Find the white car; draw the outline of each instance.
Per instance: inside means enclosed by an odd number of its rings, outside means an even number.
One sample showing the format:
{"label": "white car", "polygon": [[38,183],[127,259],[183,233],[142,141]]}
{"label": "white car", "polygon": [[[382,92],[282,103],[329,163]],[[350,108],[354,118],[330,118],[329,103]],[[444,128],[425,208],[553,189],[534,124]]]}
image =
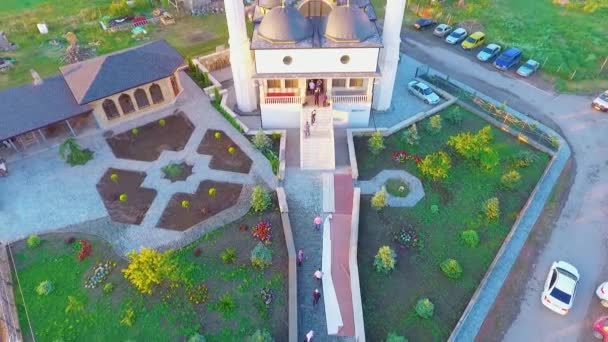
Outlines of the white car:
{"label": "white car", "polygon": [[461,42],[465,39],[467,35],[467,31],[463,28],[458,28],[454,30],[446,37],[445,41],[450,44],[457,44]]}
{"label": "white car", "polygon": [[501,50],[501,46],[500,45],[491,43],[487,45],[484,49],[477,54],[477,58],[479,61],[486,62],[498,55]]}
{"label": "white car", "polygon": [[603,93],[593,100],[592,105],[592,107],[600,111],[607,112],[608,112],[608,90]]}
{"label": "white car", "polygon": [[452,28],[452,27],[446,24],[440,24],[434,29],[433,34],[434,35],[441,38],[445,37],[445,36],[451,32]]}
{"label": "white car", "polygon": [[600,300],[600,302],[604,307],[608,307],[608,282],[604,282],[597,288],[596,293],[597,296]]}
{"label": "white car", "polygon": [[543,305],[556,313],[563,315],[567,314],[571,307],[576,293],[576,289],[579,281],[579,274],[577,269],[569,263],[562,261],[553,262],[545,283],[541,298],[541,301]]}
{"label": "white car", "polygon": [[421,82],[415,80],[408,83],[408,91],[421,99],[428,104],[436,104],[440,102],[440,97],[436,94],[433,91],[429,86]]}

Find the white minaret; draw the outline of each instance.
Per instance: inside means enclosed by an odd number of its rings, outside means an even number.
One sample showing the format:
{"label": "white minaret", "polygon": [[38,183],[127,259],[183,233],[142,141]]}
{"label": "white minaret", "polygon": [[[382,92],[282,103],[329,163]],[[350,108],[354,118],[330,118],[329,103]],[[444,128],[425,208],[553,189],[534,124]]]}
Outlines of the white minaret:
{"label": "white minaret", "polygon": [[252,79],[253,71],[253,63],[246,26],[243,0],[224,0],[225,10],[229,36],[230,60],[236,96],[236,102],[239,109],[244,112],[251,112],[257,109],[257,98],[254,83]]}
{"label": "white minaret", "polygon": [[382,75],[378,84],[375,84],[373,98],[373,108],[379,111],[384,111],[390,108],[400,53],[401,31],[406,4],[406,0],[387,0],[382,37],[383,48],[380,52],[379,59],[380,71]]}

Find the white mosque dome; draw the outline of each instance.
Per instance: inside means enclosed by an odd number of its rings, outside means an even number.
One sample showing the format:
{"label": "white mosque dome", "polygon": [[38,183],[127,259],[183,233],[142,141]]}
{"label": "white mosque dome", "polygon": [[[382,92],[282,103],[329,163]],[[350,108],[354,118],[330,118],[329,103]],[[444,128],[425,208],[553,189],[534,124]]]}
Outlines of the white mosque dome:
{"label": "white mosque dome", "polygon": [[296,9],[290,6],[285,7],[275,7],[264,16],[258,28],[258,34],[263,38],[273,43],[279,43],[298,42],[313,36],[313,28],[311,22],[306,18]]}
{"label": "white mosque dome", "polygon": [[377,31],[375,26],[363,9],[353,6],[337,6],[329,14],[326,21],[324,30],[322,31],[324,36],[331,40],[339,42],[362,42],[375,35]]}

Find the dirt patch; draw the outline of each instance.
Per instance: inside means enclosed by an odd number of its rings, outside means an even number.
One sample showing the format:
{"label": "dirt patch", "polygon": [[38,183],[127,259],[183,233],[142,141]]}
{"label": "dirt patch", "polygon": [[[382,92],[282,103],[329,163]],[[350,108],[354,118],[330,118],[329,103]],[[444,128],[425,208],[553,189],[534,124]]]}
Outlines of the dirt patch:
{"label": "dirt patch", "polygon": [[213,33],[202,31],[195,31],[193,32],[192,32],[186,36],[186,40],[190,43],[196,43],[203,42],[207,41],[216,37]]}
{"label": "dirt patch", "polygon": [[187,163],[183,162],[178,164],[170,164],[163,167],[164,178],[169,179],[172,183],[178,181],[185,181],[188,177],[192,175],[193,165],[185,164]]}
{"label": "dirt patch", "polygon": [[208,166],[212,169],[248,174],[252,164],[252,160],[241,150],[239,146],[232,141],[223,131],[215,130],[207,130],[200,145],[196,151],[200,154],[204,154],[213,156]]}
{"label": "dirt patch", "polygon": [[474,20],[464,20],[466,21],[459,22],[457,26],[460,27],[465,28],[470,34],[479,31],[484,31],[484,28],[482,24]]}
{"label": "dirt patch", "polygon": [[[242,189],[242,185],[222,182],[218,182],[206,180],[201,182],[197,190],[194,194],[179,193],[174,194],[162,215],[157,226],[163,228],[182,231],[186,230],[198,223],[234,205],[237,201]],[[216,191],[209,191],[213,188]],[[183,202],[187,200],[187,205]]]}
{"label": "dirt patch", "polygon": [[194,129],[193,124],[188,120],[183,112],[180,112],[163,118],[164,125],[158,120],[136,128],[136,129],[124,132],[107,139],[106,140],[108,144],[117,158],[145,161],[152,161],[157,160],[163,150],[179,151],[184,148]]}
{"label": "dirt patch", "polygon": [[142,221],[156,195],[157,190],[139,187],[146,177],[146,173],[142,172],[131,171],[109,168],[97,184],[97,189],[112,220],[116,222],[139,225]]}

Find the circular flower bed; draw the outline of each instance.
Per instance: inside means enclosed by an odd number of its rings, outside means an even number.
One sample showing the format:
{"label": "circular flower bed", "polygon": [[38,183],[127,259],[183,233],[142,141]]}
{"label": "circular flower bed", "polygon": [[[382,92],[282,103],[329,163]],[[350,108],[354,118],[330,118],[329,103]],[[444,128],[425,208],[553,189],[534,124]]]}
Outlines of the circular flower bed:
{"label": "circular flower bed", "polygon": [[86,280],[84,287],[86,288],[93,289],[100,285],[107,277],[116,266],[116,263],[112,261],[108,261],[97,264],[94,269],[93,275]]}

